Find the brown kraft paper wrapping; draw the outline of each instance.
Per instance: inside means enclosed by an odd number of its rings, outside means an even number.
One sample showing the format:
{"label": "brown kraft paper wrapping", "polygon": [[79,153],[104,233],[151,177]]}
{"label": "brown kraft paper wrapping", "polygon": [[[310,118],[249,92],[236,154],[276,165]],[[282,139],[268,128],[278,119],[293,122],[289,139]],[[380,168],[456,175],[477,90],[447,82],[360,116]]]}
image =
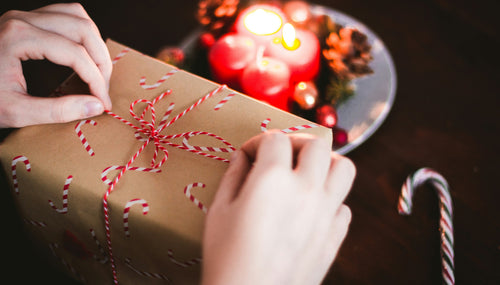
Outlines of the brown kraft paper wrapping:
{"label": "brown kraft paper wrapping", "polygon": [[[0,147],[0,158],[21,215],[25,221],[29,234],[52,259],[74,277],[88,284],[113,284],[113,278],[106,240],[103,206],[103,197],[110,186],[106,183],[114,179],[144,143],[135,137],[136,130],[107,113],[91,119],[96,123],[82,121],[26,127],[13,132]],[[150,142],[119,180],[108,199],[111,240],[119,284],[198,284],[200,279],[201,243],[205,214],[203,208],[209,209],[220,179],[227,167],[227,162],[200,155],[191,150],[197,146],[206,148],[196,150],[225,159],[230,158],[230,152],[211,152],[211,148],[229,148],[221,140],[209,135],[193,135],[187,139],[188,145],[183,145],[184,136],[168,140],[185,148],[162,144],[168,152],[168,158],[161,167],[154,169],[151,164],[156,145]],[[153,100],[168,89],[172,92],[154,104],[157,127],[170,105],[174,103],[168,122],[220,85],[181,70],[161,62],[108,39],[107,44],[114,63],[110,86],[110,94],[113,104],[112,112],[140,128],[140,123],[132,118],[129,112],[131,103],[138,99]],[[275,108],[227,88],[223,88],[188,112],[163,130],[161,134],[170,135],[201,131],[219,136],[236,149],[247,140],[263,131],[262,124],[272,129],[315,134],[331,141],[331,130]],[[75,75],[62,84],[58,91],[67,94],[82,92],[86,87]],[[147,105],[139,102],[133,109],[139,117]],[[164,154],[161,150],[156,158],[155,165],[163,159]],[[151,121],[150,109],[144,117],[144,121]],[[315,126],[311,128],[293,128],[304,125]],[[148,168],[157,172],[143,171]]]}

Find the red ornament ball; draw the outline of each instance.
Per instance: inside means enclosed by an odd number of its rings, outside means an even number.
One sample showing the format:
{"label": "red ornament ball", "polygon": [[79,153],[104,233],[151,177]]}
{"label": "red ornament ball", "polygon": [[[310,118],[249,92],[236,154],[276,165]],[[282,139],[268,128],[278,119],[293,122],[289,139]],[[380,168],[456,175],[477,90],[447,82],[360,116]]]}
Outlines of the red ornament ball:
{"label": "red ornament ball", "polygon": [[338,127],[336,127],[332,129],[333,133],[333,146],[336,148],[342,147],[348,143],[348,136],[347,132],[343,129]]}
{"label": "red ornament ball", "polygon": [[330,105],[325,105],[318,107],[316,110],[316,122],[321,125],[329,128],[333,128],[337,123],[338,119],[336,111],[334,107]]}
{"label": "red ornament ball", "polygon": [[206,32],[207,33],[202,33],[200,36],[199,41],[202,47],[206,49],[209,49],[215,44],[216,40],[213,34]]}

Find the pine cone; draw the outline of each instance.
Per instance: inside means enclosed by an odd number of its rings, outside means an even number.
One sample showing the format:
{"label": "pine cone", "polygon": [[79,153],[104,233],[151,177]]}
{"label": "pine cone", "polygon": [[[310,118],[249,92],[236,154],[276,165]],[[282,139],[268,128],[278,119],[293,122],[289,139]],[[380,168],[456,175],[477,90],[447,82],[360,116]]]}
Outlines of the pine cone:
{"label": "pine cone", "polygon": [[238,8],[239,0],[200,0],[198,6],[197,18],[200,24],[206,27],[212,31],[216,31],[226,26],[227,23],[232,21],[236,16],[236,12]]}
{"label": "pine cone", "polygon": [[368,65],[372,58],[370,53],[371,47],[367,40],[367,36],[356,29],[352,28],[341,28],[338,32],[338,34],[332,31],[326,39],[326,47],[323,51],[323,54],[331,69],[340,80],[350,80],[364,75],[373,73],[373,70]]}

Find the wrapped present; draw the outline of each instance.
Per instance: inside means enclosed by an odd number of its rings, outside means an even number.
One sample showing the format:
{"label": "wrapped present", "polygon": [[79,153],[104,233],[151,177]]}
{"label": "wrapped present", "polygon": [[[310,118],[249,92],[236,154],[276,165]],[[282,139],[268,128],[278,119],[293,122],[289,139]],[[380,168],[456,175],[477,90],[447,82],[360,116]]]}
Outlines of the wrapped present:
{"label": "wrapped present", "polygon": [[[331,130],[270,106],[227,88],[149,57],[108,39],[107,45],[114,65],[110,85],[110,94],[113,105],[112,111],[91,119],[61,124],[51,124],[21,128],[8,136],[1,147],[0,158],[7,176],[11,177],[11,189],[29,233],[52,258],[57,263],[78,280],[92,284],[110,284],[114,281],[123,284],[165,283],[184,284],[197,284],[200,278],[201,244],[204,221],[220,179],[228,165],[230,154],[248,139],[267,129],[279,129],[285,132],[305,132],[324,137],[331,141]],[[57,89],[60,94],[84,93],[88,87],[74,74]]]}

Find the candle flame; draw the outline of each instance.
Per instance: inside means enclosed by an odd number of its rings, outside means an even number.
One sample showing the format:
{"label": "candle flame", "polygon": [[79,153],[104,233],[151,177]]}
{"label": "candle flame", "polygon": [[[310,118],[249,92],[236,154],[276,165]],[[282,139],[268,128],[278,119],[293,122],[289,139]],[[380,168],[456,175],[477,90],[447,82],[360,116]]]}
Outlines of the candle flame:
{"label": "candle flame", "polygon": [[283,28],[282,39],[283,37],[284,46],[288,49],[296,49],[297,47],[297,41],[295,29],[290,23],[286,23]]}
{"label": "candle flame", "polygon": [[282,24],[282,20],[280,16],[275,12],[259,8],[252,12],[251,12],[245,17],[244,22],[245,27],[251,32],[257,35],[270,35],[276,33],[280,29]]}

